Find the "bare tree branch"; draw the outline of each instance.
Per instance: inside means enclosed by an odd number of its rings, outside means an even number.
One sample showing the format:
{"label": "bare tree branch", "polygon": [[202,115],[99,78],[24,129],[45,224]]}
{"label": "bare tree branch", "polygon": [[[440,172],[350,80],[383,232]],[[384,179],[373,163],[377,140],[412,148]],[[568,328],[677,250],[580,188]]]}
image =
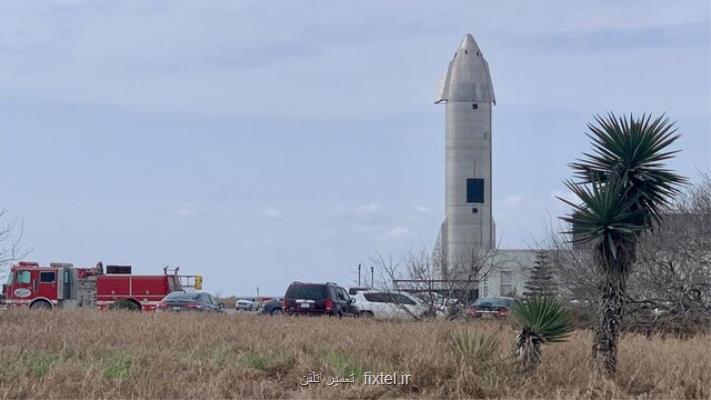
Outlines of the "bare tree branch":
{"label": "bare tree branch", "polygon": [[[711,311],[711,174],[703,174],[697,185],[689,186],[682,197],[664,213],[664,221],[652,231],[642,236],[637,249],[637,259],[629,277],[626,301],[630,306],[626,311],[628,328],[633,329],[635,324],[662,325],[676,329],[689,328],[695,326],[709,326]],[[566,298],[596,303],[597,298],[597,278],[590,253],[587,249],[571,245],[567,238],[551,230],[546,246],[552,249],[554,270]]]}
{"label": "bare tree branch", "polygon": [[500,260],[496,257],[499,249],[472,249],[471,256],[452,265],[447,265],[447,261],[436,252],[433,253],[424,248],[417,252],[412,252],[399,259],[391,255],[386,257],[381,254],[377,253],[369,258],[370,263],[378,272],[379,279],[377,290],[394,292],[399,291],[405,291],[416,295],[427,307],[429,316],[434,316],[443,312],[449,314],[452,318],[478,296],[479,283],[495,270]]}
{"label": "bare tree branch", "polygon": [[29,252],[22,249],[20,245],[24,232],[24,226],[18,217],[10,218],[6,209],[0,209],[0,279],[4,279],[8,266],[13,262],[25,257]]}

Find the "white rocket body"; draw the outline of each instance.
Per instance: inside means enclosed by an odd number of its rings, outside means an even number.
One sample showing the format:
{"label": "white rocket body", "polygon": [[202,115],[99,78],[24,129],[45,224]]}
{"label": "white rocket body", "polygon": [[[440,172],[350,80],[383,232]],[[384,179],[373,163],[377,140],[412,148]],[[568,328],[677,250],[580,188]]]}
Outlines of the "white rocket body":
{"label": "white rocket body", "polygon": [[440,255],[450,268],[465,268],[481,250],[495,248],[495,229],[492,214],[492,132],[491,115],[495,98],[488,65],[472,35],[467,34],[457,50],[440,85],[435,103],[445,103],[446,122],[445,187],[445,219],[441,227],[438,240]]}

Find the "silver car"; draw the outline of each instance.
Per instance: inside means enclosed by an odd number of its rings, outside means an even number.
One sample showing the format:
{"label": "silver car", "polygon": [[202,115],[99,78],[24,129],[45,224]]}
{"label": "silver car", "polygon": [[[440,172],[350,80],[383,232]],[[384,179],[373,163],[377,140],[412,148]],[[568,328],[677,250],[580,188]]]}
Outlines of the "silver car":
{"label": "silver car", "polygon": [[250,311],[254,311],[258,310],[259,303],[254,299],[238,299],[235,303],[235,308],[238,310]]}

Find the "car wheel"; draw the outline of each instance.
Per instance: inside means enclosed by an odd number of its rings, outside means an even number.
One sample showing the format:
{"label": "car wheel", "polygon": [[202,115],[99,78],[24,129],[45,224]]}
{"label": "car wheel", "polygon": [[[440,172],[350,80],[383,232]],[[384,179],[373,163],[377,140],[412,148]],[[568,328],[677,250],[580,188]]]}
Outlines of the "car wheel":
{"label": "car wheel", "polygon": [[373,312],[371,311],[361,311],[359,315],[365,318],[373,318],[375,317]]}
{"label": "car wheel", "polygon": [[276,308],[272,310],[270,314],[273,316],[276,316],[284,314],[280,308]]}

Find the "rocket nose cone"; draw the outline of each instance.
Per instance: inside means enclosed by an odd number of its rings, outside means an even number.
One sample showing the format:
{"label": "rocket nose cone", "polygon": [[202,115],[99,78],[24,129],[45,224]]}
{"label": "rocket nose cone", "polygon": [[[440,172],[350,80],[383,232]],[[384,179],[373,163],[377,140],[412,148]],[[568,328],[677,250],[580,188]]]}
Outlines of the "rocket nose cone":
{"label": "rocket nose cone", "polygon": [[471,52],[475,52],[479,51],[479,48],[477,44],[472,35],[468,33],[468,35],[467,33],[461,42],[461,43],[459,47],[460,50],[466,50]]}

